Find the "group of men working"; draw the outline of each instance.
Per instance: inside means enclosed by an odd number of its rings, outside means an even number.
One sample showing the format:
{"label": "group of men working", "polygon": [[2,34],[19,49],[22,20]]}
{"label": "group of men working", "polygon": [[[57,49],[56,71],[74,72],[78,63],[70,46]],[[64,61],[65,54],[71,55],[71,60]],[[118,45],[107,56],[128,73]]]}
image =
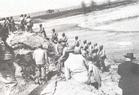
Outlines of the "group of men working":
{"label": "group of men working", "polygon": [[14,32],[16,29],[15,25],[15,21],[14,21],[13,17],[8,17],[3,19],[3,23],[0,23],[0,33],[1,35],[0,36],[4,42],[5,42],[10,32]]}
{"label": "group of men working", "polygon": [[[100,70],[105,71],[106,69],[105,64],[104,62],[106,57],[105,52],[102,45],[99,46],[97,43],[93,45],[91,42],[87,42],[87,40],[84,40],[82,43],[76,35],[74,40],[71,45],[68,43],[68,39],[65,33],[62,33],[61,39],[60,37],[59,39],[58,34],[55,29],[52,29],[52,37],[49,39],[47,36],[44,28],[42,24],[40,24],[40,31],[38,32],[42,33],[45,38],[47,38],[52,41],[55,45],[56,46],[55,49],[56,53],[59,57],[57,64],[59,65],[59,72],[63,72],[61,68],[65,68],[65,72],[64,70],[66,80],[67,79],[69,79],[69,74],[75,70],[76,71],[76,69],[80,69],[79,72],[77,71],[78,73],[82,73],[84,71],[86,71],[84,74],[88,76],[87,77],[88,79],[90,75],[91,77],[91,74],[88,75],[87,71],[89,70],[91,71],[90,66],[98,74],[97,66]],[[37,82],[46,80],[46,71],[45,67],[49,65],[45,65],[49,63],[48,54],[44,48],[43,49],[43,45],[42,45],[33,51],[33,59],[34,59],[38,69],[38,75]],[[25,14],[20,16],[20,29],[23,31],[32,31],[33,23],[30,17]],[[12,17],[9,19],[5,19],[4,26],[7,27],[7,31],[14,31],[13,27],[15,27],[15,24],[13,19]],[[72,62],[72,65],[66,65],[69,64],[68,60],[70,60],[70,62]],[[100,85],[100,80],[98,76],[98,82]],[[93,65],[88,65],[91,61]],[[72,70],[70,71],[69,72],[69,67]],[[10,25],[14,23],[14,26]],[[81,76],[83,75],[80,75],[77,77]],[[76,63],[76,65],[74,64],[73,63]],[[70,57],[72,59],[69,59]],[[73,59],[76,58],[76,60]],[[81,69],[83,69],[83,71],[82,71]],[[94,69],[95,68],[97,69]]]}
{"label": "group of men working", "polygon": [[[74,41],[70,44],[66,35],[64,34],[66,33],[62,33],[62,37],[60,38],[58,37],[58,33],[56,33],[55,29],[52,29],[52,36],[50,39],[55,45],[55,47],[56,55],[60,57],[59,58],[56,65],[58,65],[58,69],[59,73],[64,73],[65,75],[65,79],[69,80],[71,76],[75,78],[78,81],[88,83],[92,83],[94,77],[99,86],[101,85],[101,80],[99,72],[100,70],[102,71],[106,71],[106,67],[104,62],[106,58],[106,55],[102,45],[99,46],[97,43],[93,44],[91,42],[87,42],[87,40],[84,40],[82,43],[76,35]],[[41,80],[44,80],[46,77],[44,68],[46,65],[46,63],[51,64],[48,59],[48,55],[43,47],[43,45],[41,46],[35,50],[34,49],[33,57],[35,60],[35,61],[39,68],[39,75]],[[65,68],[64,70],[63,72],[63,68]],[[93,75],[92,73],[93,71]]]}
{"label": "group of men working", "polygon": [[[3,22],[3,27],[7,28],[9,32],[13,32],[18,29],[18,30],[27,31],[32,31],[33,23],[32,19],[31,19],[30,15],[25,14],[21,14],[19,19],[15,22],[14,18],[12,17],[8,17],[3,19],[4,23]],[[17,23],[18,22],[20,23]]]}
{"label": "group of men working", "polygon": [[13,17],[9,17],[2,19],[4,20],[3,27],[8,28],[6,29],[10,32],[14,32],[16,29],[15,25],[15,21],[14,21]]}
{"label": "group of men working", "polygon": [[[56,53],[59,57],[57,64],[58,66],[59,64],[59,72],[62,73],[64,72],[65,79],[67,80],[72,79],[79,82],[87,84],[91,84],[95,85],[95,83],[97,83],[97,87],[100,87],[101,86],[101,82],[100,71],[106,71],[105,61],[106,57],[106,56],[103,45],[98,45],[97,43],[93,44],[91,43],[93,42],[88,42],[87,40],[81,41],[78,36],[75,36],[74,41],[73,40],[71,44],[69,42],[68,44],[68,39],[65,33],[62,33],[62,37],[60,38],[59,39],[58,34],[55,29],[52,29],[52,36],[50,39],[55,45],[56,51]],[[47,77],[46,72],[46,67],[48,67],[48,64],[52,64],[49,62],[48,55],[48,54],[45,48],[43,48],[43,44],[33,51],[33,58],[34,59],[38,69],[37,77],[35,81],[38,83],[45,82]],[[1,36],[3,41],[6,42],[6,40],[5,38],[9,35],[9,31],[14,32],[16,29],[15,23],[13,17],[10,18],[6,18],[3,25],[0,25],[0,29],[3,29],[0,31],[4,31],[4,33],[2,32]],[[25,15],[21,15],[20,18],[20,29],[23,31],[32,31],[33,24],[31,19],[30,16]],[[44,28],[42,24],[40,24],[40,29],[39,33],[43,33],[42,34],[44,37],[49,39],[47,36]],[[125,55],[127,62],[129,62],[136,58],[131,54],[133,53]],[[138,69],[138,65],[134,65],[133,71],[138,71],[135,69]],[[11,65],[12,63],[10,59],[7,59],[6,62],[10,62],[8,64],[10,63],[9,67],[13,66]],[[6,60],[2,61],[3,62]]]}
{"label": "group of men working", "polygon": [[67,44],[63,50],[62,56],[59,59],[59,64],[61,64],[60,68],[61,70],[64,65],[65,70],[64,68],[65,77],[67,80],[71,78],[76,80],[80,82],[91,84],[96,82],[98,85],[96,86],[100,87],[101,85],[100,71],[106,71],[105,61],[106,57],[105,50],[104,52],[103,45],[98,46],[97,44],[92,45],[92,43],[91,42],[87,42],[87,40],[84,40],[82,43],[79,39],[78,36],[75,36],[75,40],[74,41],[71,45]]}
{"label": "group of men working", "polygon": [[33,22],[30,16],[30,15],[25,14],[23,15],[22,13],[19,20],[20,24],[19,22],[19,27],[22,31],[26,31],[25,30],[29,32],[32,32]]}
{"label": "group of men working", "polygon": [[[58,40],[58,35],[55,31],[55,29],[52,29],[52,36],[53,37],[49,38],[43,34],[45,33],[40,31],[40,33],[42,33],[45,38],[54,44],[54,47],[51,47],[55,49],[51,49],[54,51],[50,51],[44,47],[46,46],[44,45],[42,45],[35,49],[33,53],[33,59],[34,59],[38,69],[38,74],[36,80],[37,83],[41,83],[45,81],[46,81],[47,78],[46,73],[46,71],[47,73],[46,68],[48,68],[49,65],[52,64],[49,58],[48,57],[48,56],[52,56],[52,60],[53,58],[54,60],[53,54],[47,53],[50,52],[55,52],[55,55],[54,56],[62,56],[63,49],[64,49],[66,45],[68,40],[65,34],[66,33],[63,33],[61,38],[59,39]],[[40,26],[42,27],[41,23]],[[41,31],[41,28],[40,29]]]}
{"label": "group of men working", "polygon": [[[61,39],[58,41],[57,49],[58,53],[59,54],[61,55],[60,59],[63,60],[63,57],[66,55],[65,52],[76,49],[80,49],[81,53],[87,60],[92,61],[93,61],[98,68],[103,71],[106,71],[106,67],[104,62],[106,58],[105,49],[104,51],[103,45],[100,45],[100,47],[97,43],[93,44],[91,42],[87,42],[87,40],[83,40],[85,41],[81,42],[78,37],[79,36],[75,36],[75,37],[74,41],[70,44],[67,43],[67,39],[68,38],[64,35],[66,34],[62,35],[64,39],[66,39],[66,40]],[[61,49],[61,46],[62,46],[65,47]],[[64,46],[63,45],[64,43]]]}
{"label": "group of men working", "polygon": [[[0,31],[1,35],[0,35],[5,41],[6,39],[10,33],[15,31],[18,30],[32,32],[33,22],[30,16],[30,15],[25,14],[25,15],[22,14],[19,19],[19,20],[15,22],[15,20],[12,16],[10,17],[4,18],[0,21],[2,21],[0,24]],[[17,23],[18,22],[20,23]]]}

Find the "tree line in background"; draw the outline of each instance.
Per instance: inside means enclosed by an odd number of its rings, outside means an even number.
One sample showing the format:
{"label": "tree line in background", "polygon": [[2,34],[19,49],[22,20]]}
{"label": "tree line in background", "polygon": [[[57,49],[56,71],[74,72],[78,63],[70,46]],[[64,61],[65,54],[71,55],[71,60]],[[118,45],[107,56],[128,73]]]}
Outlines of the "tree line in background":
{"label": "tree line in background", "polygon": [[82,1],[81,6],[82,9],[84,14],[85,14],[91,11],[95,11],[97,5],[96,2],[92,1],[91,0],[90,4],[87,5],[84,1]]}
{"label": "tree line in background", "polygon": [[88,13],[89,12],[94,11],[98,9],[107,8],[109,8],[121,5],[132,3],[138,1],[136,0],[120,0],[114,1],[112,2],[111,0],[107,0],[107,1],[99,5],[94,1],[91,1],[90,4],[86,4],[84,1],[81,3],[81,7],[84,14]]}

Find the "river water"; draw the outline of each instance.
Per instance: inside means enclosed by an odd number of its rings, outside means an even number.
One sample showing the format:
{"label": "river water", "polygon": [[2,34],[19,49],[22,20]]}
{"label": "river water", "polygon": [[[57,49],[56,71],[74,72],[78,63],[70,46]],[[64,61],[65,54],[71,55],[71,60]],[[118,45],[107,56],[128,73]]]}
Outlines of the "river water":
{"label": "river water", "polygon": [[[124,55],[128,52],[133,52],[137,58],[138,60],[139,58],[139,13],[139,5],[138,3],[136,4],[129,5],[127,6],[123,6],[115,8],[108,9],[101,11],[91,13],[84,15],[82,15],[67,17],[59,19],[44,20],[43,24],[46,29],[47,35],[50,36],[51,34],[51,29],[54,28],[56,29],[56,32],[58,32],[60,36],[61,34],[61,33],[65,32],[68,37],[71,43],[74,38],[74,36],[78,35],[81,40],[85,40],[85,39],[92,42],[93,43],[103,44],[107,54],[109,58],[116,59],[123,59],[123,55]],[[38,28],[38,24],[37,24],[35,25],[34,25],[36,29]]]}

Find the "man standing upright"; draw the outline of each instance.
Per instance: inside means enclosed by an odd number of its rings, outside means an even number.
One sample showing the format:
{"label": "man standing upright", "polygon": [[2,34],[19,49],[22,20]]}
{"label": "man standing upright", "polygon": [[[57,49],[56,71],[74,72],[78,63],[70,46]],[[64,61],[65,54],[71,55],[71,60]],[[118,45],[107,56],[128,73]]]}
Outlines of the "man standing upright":
{"label": "man standing upright", "polygon": [[37,66],[39,70],[38,73],[37,78],[38,76],[37,80],[38,84],[40,81],[43,82],[45,81],[46,73],[45,69],[46,71],[45,67],[47,63],[48,59],[47,58],[47,53],[45,49],[43,49],[42,45],[39,47],[35,50],[34,49],[33,55],[33,59],[34,59]]}
{"label": "man standing upright", "polygon": [[10,32],[14,32],[16,29],[15,25],[15,21],[14,21],[13,17],[10,17]]}
{"label": "man standing upright", "polygon": [[126,64],[127,63],[130,63],[131,65],[131,71],[135,74],[137,74],[138,73],[139,75],[139,64],[133,61],[137,58],[135,58],[133,53],[127,53],[128,54],[124,55]]}
{"label": "man standing upright", "polygon": [[22,13],[19,20],[20,24],[20,29],[23,31],[25,31],[25,20],[23,16],[23,15]]}
{"label": "man standing upright", "polygon": [[33,26],[33,22],[30,16],[31,15],[27,16],[26,23],[26,27],[27,31],[32,32],[33,31],[32,28]]}
{"label": "man standing upright", "polygon": [[98,59],[99,63],[98,63],[100,67],[101,69],[102,67],[102,71],[106,71],[105,61],[106,57],[105,51],[102,44],[101,46],[100,44],[98,53],[99,61]]}

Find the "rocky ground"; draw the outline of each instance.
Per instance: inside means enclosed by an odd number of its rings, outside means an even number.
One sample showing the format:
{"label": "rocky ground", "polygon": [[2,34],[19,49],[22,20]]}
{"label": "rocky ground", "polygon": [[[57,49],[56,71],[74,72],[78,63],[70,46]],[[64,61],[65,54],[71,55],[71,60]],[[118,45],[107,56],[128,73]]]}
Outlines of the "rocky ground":
{"label": "rocky ground", "polygon": [[[83,95],[83,93],[85,93],[84,95],[92,95],[92,93],[94,93],[93,95],[116,95],[115,92],[117,92],[121,93],[117,95],[121,95],[122,91],[123,91],[123,95],[139,95],[138,86],[139,88],[139,76],[132,73],[131,70],[131,65],[133,64],[122,64],[123,55],[127,53],[128,52],[133,52],[137,58],[136,62],[138,62],[139,54],[138,44],[139,44],[138,38],[139,26],[138,28],[139,22],[139,17],[138,19],[139,13],[139,3],[135,4],[105,10],[91,13],[85,15],[81,15],[64,18],[58,19],[44,20],[43,24],[46,29],[46,32],[49,38],[51,35],[51,28],[55,28],[59,35],[64,32],[65,32],[68,37],[70,42],[72,41],[75,35],[78,35],[81,40],[87,39],[93,43],[97,42],[99,44],[103,44],[105,49],[108,56],[108,62],[106,63],[113,63],[117,65],[112,65],[112,68],[117,70],[117,73],[111,73],[110,72],[101,74],[103,81],[103,86],[98,90],[92,87],[84,85],[81,86],[81,85],[70,81],[66,82],[64,80],[60,81],[56,76],[52,78],[49,82],[43,85],[39,86],[32,83],[27,83],[18,78],[18,81],[21,82],[20,86],[18,87],[22,90],[17,94],[19,95],[61,95],[59,94],[66,95]],[[36,34],[28,33],[21,34],[21,36],[19,32],[18,36],[15,36],[14,34],[10,36],[8,41],[11,45],[14,43],[23,42],[27,44],[28,45],[34,46],[38,46],[39,45],[38,40],[37,41],[36,38],[40,40],[39,42],[43,43],[43,39],[39,36],[36,36]],[[37,33],[39,27],[38,23],[34,25],[34,29]],[[121,77],[119,83],[116,81],[120,77],[116,74],[119,73]],[[34,43],[38,43],[36,44],[30,44],[30,42]],[[21,49],[20,53],[23,53]],[[116,62],[121,62],[121,64],[120,64]],[[21,40],[22,37],[26,37],[22,39]],[[35,40],[29,40],[31,39],[35,39]],[[29,37],[31,36],[32,38]],[[114,71],[116,70],[111,70]],[[27,88],[25,89],[22,88]]]}
{"label": "rocky ground", "polygon": [[[15,73],[17,77],[16,78],[19,83],[16,88],[14,94],[15,95],[60,95],[58,94],[67,95],[80,95],[84,93],[84,95],[92,95],[92,93],[95,95],[114,95],[119,94],[117,95],[122,95],[122,91],[118,86],[118,84],[120,77],[117,72],[118,69],[112,68],[114,67],[118,68],[118,64],[113,64],[115,63],[110,60],[107,60],[107,65],[111,66],[111,67],[110,71],[105,73],[101,73],[102,79],[102,87],[98,90],[93,86],[89,86],[77,83],[78,82],[70,81],[65,81],[58,77],[54,74],[54,76],[52,73],[48,74],[52,77],[46,84],[38,86],[32,82],[26,81],[21,77],[21,68],[15,63],[14,65],[18,68]],[[42,43],[42,45],[45,41],[42,37],[42,36],[31,33],[23,32],[25,33],[20,34],[20,33],[10,35],[7,41],[10,46],[14,48],[16,48],[15,51],[16,54],[18,54],[22,55],[32,51],[32,50],[26,47],[26,48],[24,47],[27,46],[32,48],[37,47]],[[50,72],[56,69],[50,66],[49,70]],[[37,38],[39,39],[34,41],[34,39],[37,39]],[[29,38],[31,40],[28,42]],[[22,39],[24,40],[19,40]],[[26,45],[24,46],[22,45]]]}

